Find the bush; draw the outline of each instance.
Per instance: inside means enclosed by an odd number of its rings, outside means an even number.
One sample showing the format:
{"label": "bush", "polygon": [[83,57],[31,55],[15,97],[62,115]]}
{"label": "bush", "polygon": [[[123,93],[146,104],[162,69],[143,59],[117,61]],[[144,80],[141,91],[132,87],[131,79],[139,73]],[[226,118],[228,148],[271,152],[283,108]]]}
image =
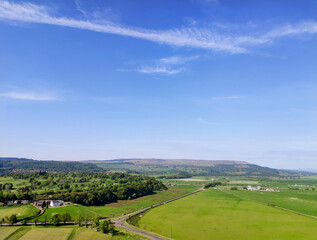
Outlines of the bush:
{"label": "bush", "polygon": [[238,188],[236,187],[231,187],[230,190],[238,190]]}

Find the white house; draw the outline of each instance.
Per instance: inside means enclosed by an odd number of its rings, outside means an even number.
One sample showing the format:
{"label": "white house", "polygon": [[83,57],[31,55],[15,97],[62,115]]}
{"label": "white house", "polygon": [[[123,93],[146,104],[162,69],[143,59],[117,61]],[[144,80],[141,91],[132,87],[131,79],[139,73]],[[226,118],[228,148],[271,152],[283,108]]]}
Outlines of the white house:
{"label": "white house", "polygon": [[64,201],[60,200],[51,200],[50,203],[51,208],[52,207],[63,206],[64,205]]}

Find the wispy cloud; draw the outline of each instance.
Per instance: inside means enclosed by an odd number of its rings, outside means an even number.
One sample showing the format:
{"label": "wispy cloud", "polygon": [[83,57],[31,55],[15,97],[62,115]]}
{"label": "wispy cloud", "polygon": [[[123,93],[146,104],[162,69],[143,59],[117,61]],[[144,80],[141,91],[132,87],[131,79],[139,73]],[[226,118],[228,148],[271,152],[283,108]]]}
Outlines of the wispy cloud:
{"label": "wispy cloud", "polygon": [[188,62],[192,61],[199,58],[199,56],[197,55],[193,56],[186,57],[178,56],[173,56],[165,58],[162,58],[158,61],[162,64],[171,65],[179,65],[184,64]]}
{"label": "wispy cloud", "polygon": [[166,74],[171,75],[179,73],[184,70],[183,68],[173,69],[166,67],[143,67],[136,69],[137,72],[149,74],[158,73]]}
{"label": "wispy cloud", "polygon": [[42,101],[58,101],[59,99],[55,96],[51,94],[45,93],[26,92],[12,92],[14,91],[10,92],[0,93],[0,97],[3,97],[12,99],[23,100]]}
{"label": "wispy cloud", "polygon": [[161,30],[143,29],[132,27],[121,26],[113,23],[108,23],[104,24],[96,23],[90,20],[80,20],[64,17],[56,17],[50,14],[49,9],[43,6],[30,3],[15,3],[0,0],[0,19],[7,20],[55,25],[106,33],[127,36],[180,47],[187,47],[205,49],[226,52],[234,54],[243,53],[247,53],[250,46],[260,46],[270,43],[279,38],[304,34],[317,34],[317,23],[314,21],[307,21],[292,25],[284,25],[265,33],[259,33],[251,35],[240,35],[229,33],[220,33],[211,29],[192,27],[185,27],[166,30]]}
{"label": "wispy cloud", "polygon": [[147,74],[156,74],[154,73],[162,74],[166,74],[171,75],[179,73],[185,70],[186,69],[183,65],[195,59],[199,58],[198,54],[195,56],[190,56],[186,57],[180,56],[174,56],[158,59],[160,60],[155,60],[154,64],[151,66],[143,66],[133,69],[118,69],[118,71],[134,71]]}
{"label": "wispy cloud", "polygon": [[197,122],[198,120],[199,122],[204,124],[211,125],[216,124],[213,122],[209,121],[202,118],[197,118]]}

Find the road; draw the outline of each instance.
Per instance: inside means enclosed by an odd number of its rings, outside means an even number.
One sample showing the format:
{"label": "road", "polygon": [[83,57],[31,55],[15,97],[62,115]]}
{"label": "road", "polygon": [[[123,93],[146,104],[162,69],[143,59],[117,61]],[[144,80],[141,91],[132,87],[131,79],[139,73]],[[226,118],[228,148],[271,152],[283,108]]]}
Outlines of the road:
{"label": "road", "polygon": [[114,223],[115,227],[123,229],[134,232],[141,235],[151,239],[158,240],[163,240],[170,239],[163,236],[161,236],[157,234],[146,231],[140,228],[133,227],[130,225],[126,223],[126,220],[131,217],[151,209],[168,203],[185,197],[194,194],[203,190],[203,188],[201,188],[193,192],[168,200],[142,209],[129,214],[117,219],[111,221]]}

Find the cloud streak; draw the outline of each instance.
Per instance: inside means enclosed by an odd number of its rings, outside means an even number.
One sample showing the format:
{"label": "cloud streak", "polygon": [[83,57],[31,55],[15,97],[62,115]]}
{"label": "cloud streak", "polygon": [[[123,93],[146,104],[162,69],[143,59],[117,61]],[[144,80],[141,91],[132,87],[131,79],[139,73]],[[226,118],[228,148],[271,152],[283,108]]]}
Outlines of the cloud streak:
{"label": "cloud streak", "polygon": [[166,67],[142,67],[135,70],[138,72],[148,74],[153,74],[158,73],[171,75],[179,73],[183,71],[184,70],[183,68],[173,69]]}
{"label": "cloud streak", "polygon": [[31,92],[7,92],[5,93],[0,93],[0,97],[8,98],[12,99],[21,100],[42,101],[57,101],[58,99],[54,96],[50,94],[42,94]]}
{"label": "cloud streak", "polygon": [[152,41],[158,43],[181,47],[187,47],[224,52],[235,54],[247,53],[250,46],[259,46],[271,43],[275,40],[284,37],[306,34],[317,34],[317,23],[313,21],[308,21],[293,25],[289,24],[272,30],[268,32],[251,35],[224,34],[205,28],[201,29],[196,27],[185,27],[166,30],[156,30],[122,26],[111,23],[101,24],[88,20],[80,20],[64,17],[56,17],[52,15],[46,7],[30,3],[14,3],[0,0],[0,19],[4,20],[46,24],[82,29],[98,32],[125,36]]}

